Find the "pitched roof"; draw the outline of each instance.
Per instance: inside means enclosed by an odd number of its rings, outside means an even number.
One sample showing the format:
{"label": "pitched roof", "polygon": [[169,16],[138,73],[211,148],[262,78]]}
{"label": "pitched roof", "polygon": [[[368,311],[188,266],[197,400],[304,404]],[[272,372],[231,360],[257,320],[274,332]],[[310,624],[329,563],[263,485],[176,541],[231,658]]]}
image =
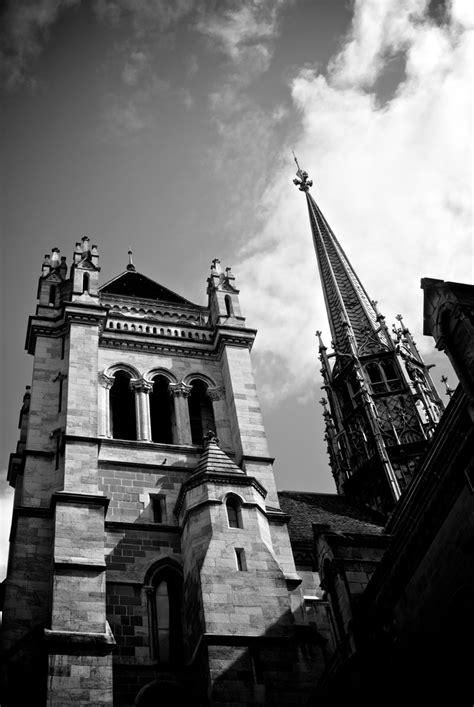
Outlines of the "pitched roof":
{"label": "pitched roof", "polygon": [[127,270],[103,285],[100,289],[100,294],[107,294],[118,295],[163,301],[164,302],[200,309],[202,308],[179,295],[142,274],[131,270]]}
{"label": "pitched roof", "polygon": [[238,474],[242,475],[244,473],[220,448],[216,442],[214,437],[212,440],[207,442],[204,450],[193,473],[194,474],[212,472]]}
{"label": "pitched roof", "polygon": [[355,504],[344,497],[336,494],[326,494],[286,491],[277,492],[282,510],[290,516],[289,529],[290,539],[294,542],[313,542],[313,536],[312,523],[328,524],[332,532],[350,533],[379,534],[383,532],[383,520],[379,514],[364,506]]}

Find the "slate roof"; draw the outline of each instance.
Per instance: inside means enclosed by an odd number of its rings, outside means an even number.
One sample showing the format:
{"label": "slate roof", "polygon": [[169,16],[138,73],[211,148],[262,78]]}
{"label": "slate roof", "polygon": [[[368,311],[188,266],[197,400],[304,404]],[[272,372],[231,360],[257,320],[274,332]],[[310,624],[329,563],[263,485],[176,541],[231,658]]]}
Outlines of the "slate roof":
{"label": "slate roof", "polygon": [[282,510],[290,516],[289,529],[290,538],[292,542],[313,542],[313,536],[312,523],[328,524],[333,532],[338,532],[350,534],[360,533],[365,534],[381,534],[383,530],[383,520],[379,514],[364,506],[357,505],[342,496],[335,494],[326,494],[291,491],[282,491],[278,493]]}
{"label": "slate roof", "polygon": [[244,473],[220,448],[215,441],[210,441],[206,446],[194,470],[193,474],[211,472],[238,474],[243,475]]}
{"label": "slate roof", "polygon": [[155,300],[200,309],[201,307],[187,300],[179,295],[142,274],[135,271],[126,271],[104,284],[100,289],[100,293]]}

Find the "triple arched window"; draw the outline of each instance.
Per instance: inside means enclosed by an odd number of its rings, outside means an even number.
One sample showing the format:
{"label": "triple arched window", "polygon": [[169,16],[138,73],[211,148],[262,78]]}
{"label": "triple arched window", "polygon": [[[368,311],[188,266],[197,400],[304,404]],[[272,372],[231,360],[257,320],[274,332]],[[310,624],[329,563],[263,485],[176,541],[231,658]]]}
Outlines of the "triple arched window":
{"label": "triple arched window", "polygon": [[189,384],[174,384],[166,374],[156,373],[152,379],[139,379],[134,371],[125,367],[116,369],[111,377],[104,374],[102,378],[103,386],[109,390],[108,401],[105,389],[100,400],[100,409],[108,408],[108,412],[102,413],[101,434],[122,440],[139,440],[167,444],[190,444],[201,445],[204,435],[209,431],[216,431],[212,400],[208,394],[209,383],[201,378],[192,379]]}

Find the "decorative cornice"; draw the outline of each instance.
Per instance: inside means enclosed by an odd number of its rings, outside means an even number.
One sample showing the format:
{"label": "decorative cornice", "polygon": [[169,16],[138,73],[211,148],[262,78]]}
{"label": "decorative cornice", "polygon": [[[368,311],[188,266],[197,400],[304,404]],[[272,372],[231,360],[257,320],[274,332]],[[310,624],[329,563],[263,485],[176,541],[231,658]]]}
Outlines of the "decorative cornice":
{"label": "decorative cornice", "polygon": [[[105,330],[99,341],[99,347],[106,348],[111,348],[128,349],[134,351],[157,352],[170,355],[177,355],[186,357],[201,358],[207,358],[213,360],[217,360],[217,353],[209,348],[213,345],[209,341],[200,343],[198,348],[193,341],[193,348],[180,345],[185,339],[176,339],[169,337],[167,341],[146,341],[138,340],[129,334],[129,338],[114,338],[107,336]],[[176,340],[176,344],[172,346],[171,342]]]}

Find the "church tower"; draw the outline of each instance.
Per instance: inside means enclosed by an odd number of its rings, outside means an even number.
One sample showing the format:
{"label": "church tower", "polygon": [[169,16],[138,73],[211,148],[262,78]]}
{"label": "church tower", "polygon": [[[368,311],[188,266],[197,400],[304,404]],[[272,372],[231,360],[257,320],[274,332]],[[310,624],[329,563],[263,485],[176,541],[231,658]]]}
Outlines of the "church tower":
{"label": "church tower", "polygon": [[197,305],[138,272],[130,256],[125,271],[100,287],[99,251],[86,235],[75,247],[70,272],[57,248],[44,258],[35,314],[29,318],[26,347],[33,358],[33,377],[23,402],[17,451],[11,455],[8,477],[15,494],[7,578],[3,585],[4,706],[32,704],[62,707],[69,704],[102,706],[295,704],[313,681],[323,643],[309,624],[287,532],[288,516],[280,509],[250,357],[256,331],[246,326],[233,273],[213,259],[207,285],[208,304]]}
{"label": "church tower", "polygon": [[305,194],[314,244],[332,338],[330,354],[317,331],[325,395],[322,401],[330,463],[338,492],[386,514],[391,510],[412,476],[440,417],[443,406],[429,373],[429,367],[424,362],[409,331],[399,315],[399,326],[390,332],[376,302],[370,299],[341,246],[310,192],[312,182],[295,159],[298,170],[294,184]]}

